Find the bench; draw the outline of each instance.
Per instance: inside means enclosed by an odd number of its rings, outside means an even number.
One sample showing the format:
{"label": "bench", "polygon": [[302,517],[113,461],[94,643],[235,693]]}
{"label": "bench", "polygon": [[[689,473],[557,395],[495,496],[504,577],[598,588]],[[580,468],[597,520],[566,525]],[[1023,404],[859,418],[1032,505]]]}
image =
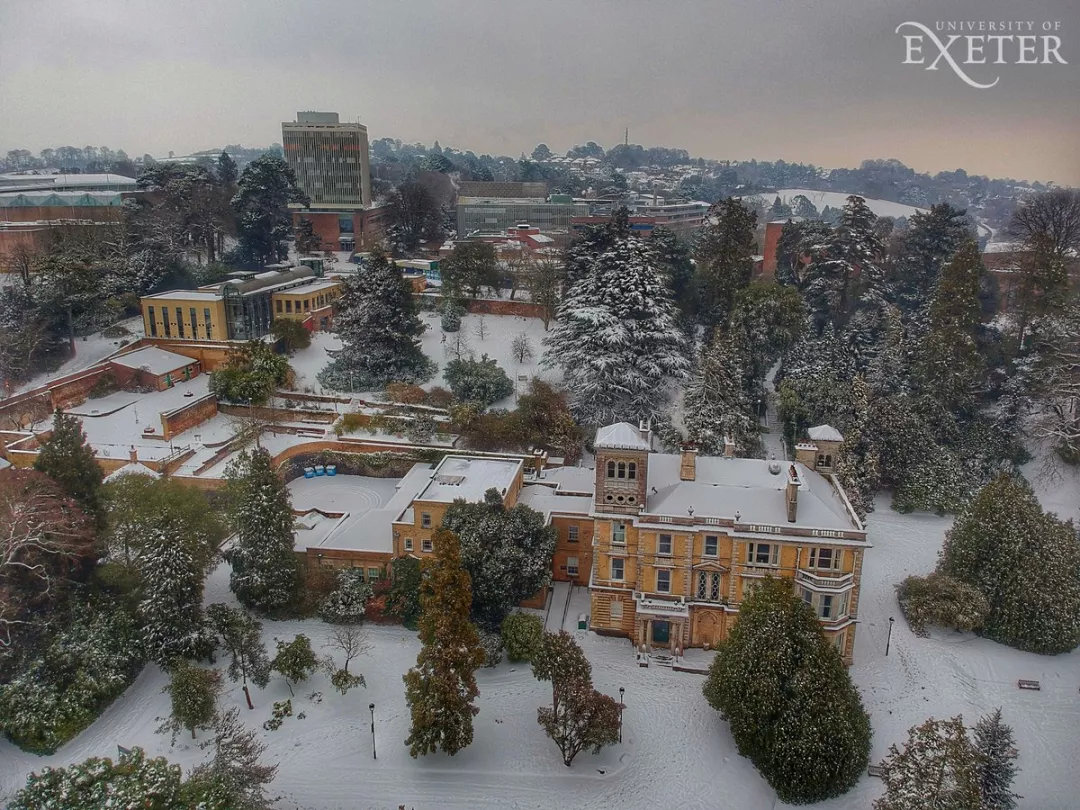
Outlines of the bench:
{"label": "bench", "polygon": [[1032,690],[1037,691],[1041,690],[1041,686],[1038,680],[1019,679],[1018,682],[1018,688],[1024,690]]}

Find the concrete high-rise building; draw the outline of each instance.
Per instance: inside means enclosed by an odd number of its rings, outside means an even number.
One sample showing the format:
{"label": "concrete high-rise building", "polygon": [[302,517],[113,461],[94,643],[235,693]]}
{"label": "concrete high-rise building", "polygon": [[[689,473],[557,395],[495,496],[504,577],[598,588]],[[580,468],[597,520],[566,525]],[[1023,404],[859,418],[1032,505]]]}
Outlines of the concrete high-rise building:
{"label": "concrete high-rise building", "polygon": [[323,250],[349,251],[368,246],[381,237],[385,206],[372,206],[367,128],[359,123],[341,123],[337,112],[298,112],[296,122],[282,122],[283,149],[286,160],[297,176],[298,186],[311,198],[310,206],[292,205],[294,224],[298,227],[302,219],[310,221]]}
{"label": "concrete high-rise building", "polygon": [[296,174],[299,186],[311,199],[313,207],[344,206],[348,207],[371,206],[368,134],[366,127],[358,123],[340,123],[337,112],[298,112],[296,122],[282,122],[283,149],[286,160]]}

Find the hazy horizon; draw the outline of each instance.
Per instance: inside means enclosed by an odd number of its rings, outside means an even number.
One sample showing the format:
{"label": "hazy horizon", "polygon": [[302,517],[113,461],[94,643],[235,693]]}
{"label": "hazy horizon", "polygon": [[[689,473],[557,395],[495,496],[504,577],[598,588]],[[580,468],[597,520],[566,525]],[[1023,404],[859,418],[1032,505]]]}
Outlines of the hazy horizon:
{"label": "hazy horizon", "polygon": [[[551,0],[537,4],[453,0],[437,3],[264,2],[241,6],[198,0],[178,6],[159,2],[10,0],[0,9],[0,151],[91,144],[162,157],[239,143],[258,147],[281,141],[280,124],[304,109],[333,110],[367,125],[371,140],[386,137],[517,157],[543,141],[557,154],[591,139],[606,147],[622,142],[627,126],[631,143],[687,149],[693,156],[724,160],[787,160],[831,168],[856,167],[864,160],[895,158],[923,173],[962,168],[973,174],[1080,186],[1080,106],[1076,102],[1080,3],[1050,0],[1017,6],[996,0],[963,0],[945,12],[919,0],[819,0],[795,6],[782,0],[672,3]],[[977,68],[1001,77],[993,89],[972,89],[949,70],[903,65],[904,41],[894,30],[905,20],[1058,20],[1065,65],[1014,65]]]}

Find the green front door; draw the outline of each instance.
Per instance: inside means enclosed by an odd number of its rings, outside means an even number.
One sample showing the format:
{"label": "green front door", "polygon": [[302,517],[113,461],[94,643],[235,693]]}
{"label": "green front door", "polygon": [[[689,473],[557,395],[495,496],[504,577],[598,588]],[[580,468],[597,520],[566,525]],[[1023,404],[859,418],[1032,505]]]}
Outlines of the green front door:
{"label": "green front door", "polygon": [[670,623],[666,621],[653,620],[651,623],[652,631],[652,643],[655,645],[665,645],[669,643]]}

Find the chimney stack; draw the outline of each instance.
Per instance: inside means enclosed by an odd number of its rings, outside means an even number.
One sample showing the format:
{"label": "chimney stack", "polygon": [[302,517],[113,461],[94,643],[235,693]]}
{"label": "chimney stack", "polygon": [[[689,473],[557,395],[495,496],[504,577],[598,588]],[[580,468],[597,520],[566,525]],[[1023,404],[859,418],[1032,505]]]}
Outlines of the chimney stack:
{"label": "chimney stack", "polygon": [[537,479],[540,479],[544,470],[546,459],[547,461],[548,453],[540,448],[533,449],[534,463],[534,472]]}
{"label": "chimney stack", "polygon": [[785,490],[785,498],[788,522],[793,523],[797,521],[797,504],[798,492],[801,482],[796,467],[792,464],[789,465],[788,478]]}
{"label": "chimney stack", "polygon": [[652,446],[651,439],[651,424],[649,419],[639,420],[639,434],[643,441],[645,441],[651,449]]}
{"label": "chimney stack", "polygon": [[134,445],[131,445],[129,452],[129,459],[130,463],[138,463],[137,451]]}
{"label": "chimney stack", "polygon": [[725,435],[724,440],[724,458],[734,458],[736,454],[736,446],[734,440],[729,436]]}
{"label": "chimney stack", "polygon": [[680,480],[685,481],[694,481],[696,478],[696,462],[697,448],[689,444],[682,446],[680,468]]}

